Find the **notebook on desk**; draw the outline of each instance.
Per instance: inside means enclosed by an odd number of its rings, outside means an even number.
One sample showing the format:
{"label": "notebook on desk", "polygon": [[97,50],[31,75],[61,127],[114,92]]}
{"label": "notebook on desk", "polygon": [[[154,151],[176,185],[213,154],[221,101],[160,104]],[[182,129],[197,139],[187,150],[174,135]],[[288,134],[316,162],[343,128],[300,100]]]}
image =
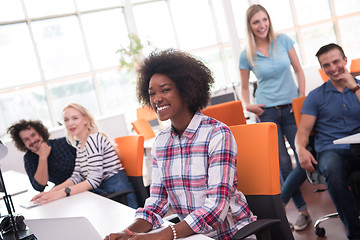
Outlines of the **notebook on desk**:
{"label": "notebook on desk", "polygon": [[82,239],[91,240],[104,240],[86,217],[72,217],[70,218],[57,218],[35,219],[25,219],[24,221],[30,230],[36,237],[39,240],[76,240]]}

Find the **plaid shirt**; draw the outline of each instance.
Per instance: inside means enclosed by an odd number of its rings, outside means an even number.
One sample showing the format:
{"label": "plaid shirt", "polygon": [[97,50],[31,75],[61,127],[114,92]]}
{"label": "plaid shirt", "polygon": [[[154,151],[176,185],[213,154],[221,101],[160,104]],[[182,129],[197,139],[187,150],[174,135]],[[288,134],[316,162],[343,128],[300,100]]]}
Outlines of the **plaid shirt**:
{"label": "plaid shirt", "polygon": [[[70,145],[67,141],[65,137],[48,140],[48,145],[51,146],[51,151],[48,157],[48,169],[49,181],[56,185],[60,184],[70,177],[74,169],[76,154],[76,149]],[[26,172],[32,185],[35,190],[39,191],[43,191],[45,187],[37,182],[34,177],[38,166],[39,159],[38,155],[28,150],[24,156],[24,163]]]}
{"label": "plaid shirt", "polygon": [[169,203],[181,220],[185,220],[195,233],[201,233],[217,239],[231,239],[237,230],[256,219],[249,209],[244,195],[236,189],[237,183],[236,156],[237,149],[234,137],[227,126],[216,120],[197,112],[180,138],[170,127],[158,135],[152,149],[153,163],[151,190],[151,196],[147,200],[144,208],[139,208],[136,213],[136,218],[141,218],[151,223],[155,229],[163,223],[162,218],[169,209]]}

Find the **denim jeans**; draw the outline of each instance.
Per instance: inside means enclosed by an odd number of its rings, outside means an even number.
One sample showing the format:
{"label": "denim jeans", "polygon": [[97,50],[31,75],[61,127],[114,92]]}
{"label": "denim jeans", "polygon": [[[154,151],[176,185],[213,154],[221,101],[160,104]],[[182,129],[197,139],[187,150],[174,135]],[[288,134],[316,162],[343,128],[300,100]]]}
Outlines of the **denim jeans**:
{"label": "denim jeans", "polygon": [[[298,211],[302,211],[307,209],[307,207],[299,187],[302,185],[306,178],[306,173],[301,167],[299,163],[295,148],[294,142],[297,129],[291,105],[286,107],[277,109],[278,108],[264,108],[264,113],[259,116],[261,122],[272,122],[276,123],[278,132],[279,160],[281,182],[282,180],[281,196],[283,204],[285,205],[292,199]],[[284,136],[285,136],[291,147],[294,152],[295,157],[296,161],[296,166],[293,170],[291,159],[286,148]]]}
{"label": "denim jeans", "polygon": [[[93,190],[93,192],[98,194],[100,195],[104,195],[120,191],[129,190],[134,190],[132,185],[127,176],[124,170],[120,170],[119,172],[107,179],[103,181],[102,182],[99,187]],[[138,208],[138,204],[137,199],[135,193],[131,193],[127,195],[127,198],[128,206],[132,208],[136,209]]]}
{"label": "denim jeans", "polygon": [[350,170],[355,169],[360,169],[360,159],[356,159],[350,149],[333,149],[331,150],[325,150],[317,154],[318,167],[318,171],[325,177],[329,193],[342,221],[349,231],[348,235],[349,239],[353,238],[360,239],[360,222],[358,216],[358,209],[353,195],[349,189],[347,181],[347,176]]}

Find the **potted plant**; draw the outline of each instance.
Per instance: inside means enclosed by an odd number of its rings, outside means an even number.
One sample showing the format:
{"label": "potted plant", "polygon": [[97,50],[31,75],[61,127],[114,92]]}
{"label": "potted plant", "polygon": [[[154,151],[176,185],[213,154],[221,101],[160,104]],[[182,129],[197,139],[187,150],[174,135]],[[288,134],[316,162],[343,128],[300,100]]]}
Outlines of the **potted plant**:
{"label": "potted plant", "polygon": [[129,41],[129,45],[125,47],[121,46],[121,48],[115,52],[120,54],[120,68],[126,68],[128,72],[131,72],[135,67],[135,70],[143,58],[143,49],[147,47],[151,46],[151,44],[148,40],[144,43],[143,44],[137,34],[131,33],[128,35]]}

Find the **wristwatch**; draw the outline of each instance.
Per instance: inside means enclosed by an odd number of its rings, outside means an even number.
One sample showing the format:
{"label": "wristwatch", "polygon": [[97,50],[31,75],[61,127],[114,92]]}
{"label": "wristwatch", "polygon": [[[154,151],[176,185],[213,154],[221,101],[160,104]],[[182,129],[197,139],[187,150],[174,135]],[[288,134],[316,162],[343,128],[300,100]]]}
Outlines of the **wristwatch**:
{"label": "wristwatch", "polygon": [[65,188],[66,197],[69,197],[70,195],[71,189],[68,187]]}
{"label": "wristwatch", "polygon": [[355,93],[356,93],[356,91],[360,89],[360,84],[356,84],[358,85],[351,90]]}

